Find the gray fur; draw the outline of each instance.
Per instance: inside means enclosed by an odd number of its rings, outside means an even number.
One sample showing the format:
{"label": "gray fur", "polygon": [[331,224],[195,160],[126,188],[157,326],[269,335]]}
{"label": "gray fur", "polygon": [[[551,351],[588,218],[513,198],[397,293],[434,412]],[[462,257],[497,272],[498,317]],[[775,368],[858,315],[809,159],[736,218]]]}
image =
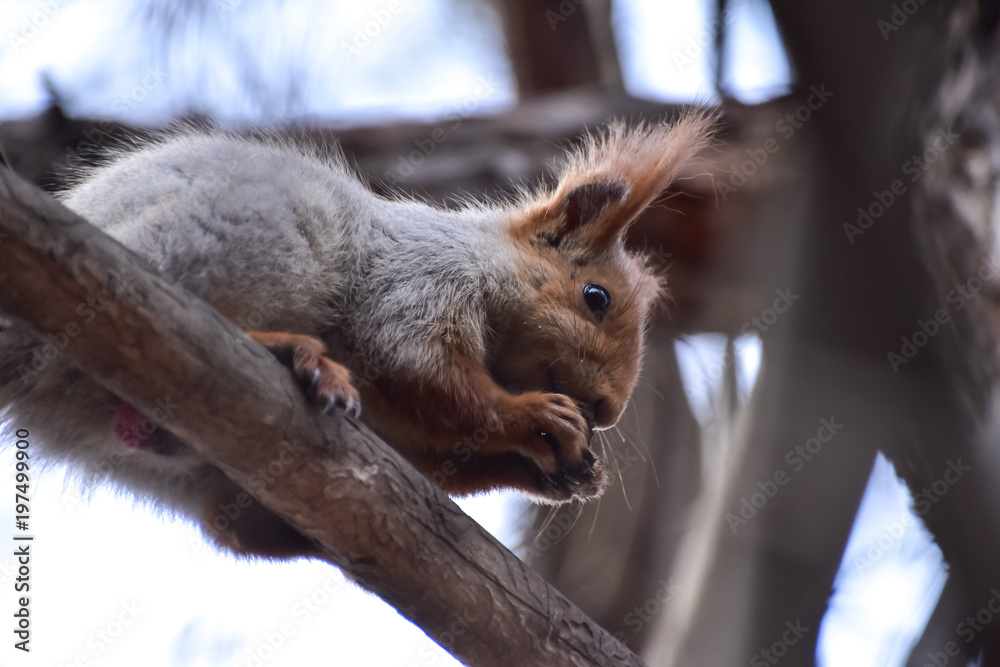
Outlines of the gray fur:
{"label": "gray fur", "polygon": [[[407,375],[426,374],[429,369],[443,370],[444,347],[433,343],[457,336],[480,360],[487,355],[491,325],[504,315],[518,293],[518,263],[503,239],[509,221],[502,208],[469,207],[459,211],[444,211],[411,201],[390,201],[376,197],[345,166],[340,157],[327,158],[280,141],[242,138],[218,133],[186,132],[114,157],[110,163],[87,174],[61,197],[66,205],[136,252],[169,278],[215,305],[224,315],[245,329],[313,334],[327,340],[333,356],[361,377],[386,370]],[[67,463],[86,482],[109,479],[188,514],[204,510],[196,501],[203,486],[230,483],[189,449],[171,457],[124,447],[112,431],[116,398],[61,356],[45,361],[42,371],[22,380],[22,370],[38,364],[46,346],[17,325],[0,319],[0,404],[8,434],[15,428],[28,428],[44,456]]]}

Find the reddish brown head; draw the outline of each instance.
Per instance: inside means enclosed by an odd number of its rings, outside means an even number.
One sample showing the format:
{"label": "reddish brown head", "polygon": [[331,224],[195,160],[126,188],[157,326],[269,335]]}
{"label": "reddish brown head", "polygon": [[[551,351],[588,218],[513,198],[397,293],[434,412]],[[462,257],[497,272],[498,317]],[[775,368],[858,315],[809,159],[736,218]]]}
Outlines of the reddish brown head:
{"label": "reddish brown head", "polygon": [[625,251],[622,237],[641,212],[663,193],[684,165],[708,143],[713,119],[691,113],[672,126],[626,128],[623,123],[614,123],[603,133],[586,137],[581,147],[569,155],[559,170],[559,182],[554,191],[537,195],[511,211],[509,232],[521,263],[521,277],[528,291],[519,313],[500,337],[503,346],[494,355],[491,371],[500,383],[515,391],[538,389],[565,394],[579,402],[597,428],[611,427],[620,417],[637,382],[641,363],[644,331],[652,308],[664,293],[663,281],[649,270],[646,257]]}

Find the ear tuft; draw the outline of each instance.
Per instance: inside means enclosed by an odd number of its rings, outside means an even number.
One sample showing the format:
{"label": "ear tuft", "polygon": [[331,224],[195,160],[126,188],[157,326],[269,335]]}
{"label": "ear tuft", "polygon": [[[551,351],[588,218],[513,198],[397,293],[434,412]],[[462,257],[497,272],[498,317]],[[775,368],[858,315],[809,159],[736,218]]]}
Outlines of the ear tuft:
{"label": "ear tuft", "polygon": [[534,196],[526,192],[516,208],[512,209],[511,233],[527,242],[558,247],[565,241],[593,251],[606,249],[617,243],[636,218],[664,192],[689,161],[711,143],[718,116],[711,109],[684,113],[672,126],[661,124],[649,125],[642,123],[630,128],[620,121],[613,121],[606,129],[585,136],[576,149],[570,151],[558,166],[558,185],[554,191],[544,191]]}
{"label": "ear tuft", "polygon": [[622,202],[626,199],[628,192],[627,187],[619,183],[609,182],[589,183],[575,187],[564,198],[565,231],[570,234],[583,226],[597,221],[601,214],[609,205]]}
{"label": "ear tuft", "polygon": [[630,128],[620,121],[613,121],[605,130],[585,136],[578,148],[570,152],[560,166],[558,177],[561,192],[570,192],[564,198],[568,223],[583,226],[581,233],[587,246],[597,249],[608,247],[620,238],[637,217],[663,193],[684,167],[709,145],[716,123],[716,112],[708,110],[684,113],[673,125],[641,123]]}

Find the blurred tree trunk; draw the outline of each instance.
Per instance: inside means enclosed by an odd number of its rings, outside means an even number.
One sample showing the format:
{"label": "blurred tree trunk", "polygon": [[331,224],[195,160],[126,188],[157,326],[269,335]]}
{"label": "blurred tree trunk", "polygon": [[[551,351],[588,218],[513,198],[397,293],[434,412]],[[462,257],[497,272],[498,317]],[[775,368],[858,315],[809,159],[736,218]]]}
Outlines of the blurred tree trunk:
{"label": "blurred tree trunk", "polygon": [[[995,53],[994,14],[984,3],[911,4],[914,10],[891,20],[894,9],[857,2],[800,3],[778,0],[771,2],[798,72],[799,136],[810,150],[796,157],[803,174],[799,197],[780,192],[785,214],[808,221],[788,282],[802,298],[778,329],[764,336],[765,360],[752,422],[720,502],[701,527],[713,547],[707,564],[681,570],[700,574],[695,593],[665,614],[656,646],[647,654],[653,664],[744,664],[771,647],[792,665],[813,662],[819,626],[875,451],[885,450],[915,494],[939,489],[924,517],[955,574],[929,636],[969,655],[985,650],[983,664],[994,664],[997,626],[986,626],[967,642],[955,632],[957,622],[983,608],[999,578],[996,554],[1000,552],[1000,494],[993,395],[995,278],[961,308],[948,295],[975,277],[992,248],[997,142],[995,65],[968,52]],[[781,470],[791,479],[736,531],[726,518]],[[844,426],[797,472],[787,456],[819,433],[822,418]],[[912,158],[925,154],[937,156],[923,165]],[[859,207],[872,217],[859,223]],[[904,338],[920,343],[907,351]]]}
{"label": "blurred tree trunk", "polygon": [[[935,302],[946,306],[954,318],[953,326],[941,327],[939,354],[954,391],[953,402],[964,419],[963,428],[944,434],[937,443],[919,443],[914,451],[894,447],[890,453],[914,494],[936,493],[944,470],[960,458],[968,469],[961,480],[933,505],[925,520],[944,552],[952,573],[929,629],[913,651],[910,664],[922,665],[935,656],[955,657],[948,644],[969,657],[981,650],[980,665],[1000,662],[1000,630],[995,623],[983,623],[983,610],[992,611],[1000,580],[1000,450],[1000,411],[997,401],[1000,384],[997,343],[1000,338],[1000,279],[997,230],[1000,172],[1000,4],[966,1],[950,3],[943,29],[937,28],[942,68],[920,126],[926,168],[914,194],[914,226],[922,256],[933,277]],[[963,625],[975,632],[973,637],[957,632]],[[965,305],[958,313],[957,298]]]}
{"label": "blurred tree trunk", "polygon": [[508,44],[508,52],[517,82],[519,94],[523,97],[581,87],[601,87],[612,93],[618,93],[624,88],[613,34],[610,26],[611,0],[512,0],[493,3],[501,15]]}

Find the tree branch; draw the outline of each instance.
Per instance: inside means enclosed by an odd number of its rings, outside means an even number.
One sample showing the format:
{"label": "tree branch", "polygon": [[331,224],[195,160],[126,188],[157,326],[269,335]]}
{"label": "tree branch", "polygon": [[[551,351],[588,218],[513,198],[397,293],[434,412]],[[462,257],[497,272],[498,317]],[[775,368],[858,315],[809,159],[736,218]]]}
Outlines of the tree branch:
{"label": "tree branch", "polygon": [[[162,426],[179,436],[265,505],[319,544],[325,558],[388,602],[459,659],[470,665],[640,665],[644,663],[473,522],[442,492],[364,426],[343,418],[317,418],[286,369],[203,301],[159,277],[127,249],[6,168],[0,166],[0,308],[42,336],[66,333],[64,353],[101,383],[142,410],[153,410],[157,398],[177,407]],[[91,322],[80,324],[77,307],[112,286],[113,300]]]}

